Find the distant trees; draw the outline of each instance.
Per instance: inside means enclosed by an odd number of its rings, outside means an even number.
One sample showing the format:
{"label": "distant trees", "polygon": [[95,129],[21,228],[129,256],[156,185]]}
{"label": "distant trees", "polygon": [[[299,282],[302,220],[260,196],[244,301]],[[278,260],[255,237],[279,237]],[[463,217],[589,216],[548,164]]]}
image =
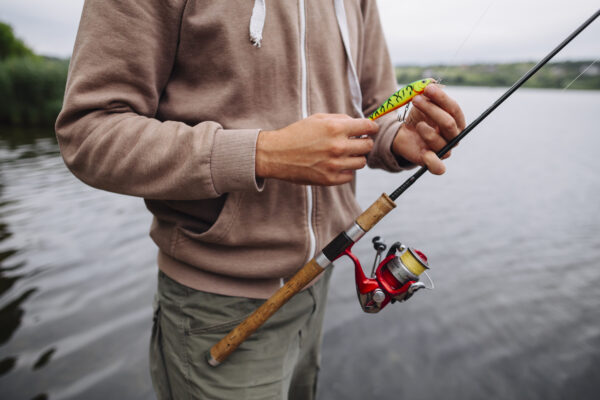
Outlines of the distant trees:
{"label": "distant trees", "polygon": [[30,57],[34,56],[33,51],[26,46],[20,39],[15,38],[12,27],[10,25],[0,22],[0,60],[4,60],[10,57]]}
{"label": "distant trees", "polygon": [[[440,65],[423,67],[417,66],[396,66],[396,77],[399,84],[405,84],[425,77],[442,78],[442,83],[447,85],[468,86],[509,87],[514,83],[532,67],[535,63],[520,63],[496,64],[482,64],[447,66]],[[592,65],[591,61],[566,61],[547,64],[523,86],[534,88],[563,88],[570,84],[577,77],[582,74],[569,88],[574,89],[600,90],[600,66]]]}
{"label": "distant trees", "polygon": [[11,26],[0,22],[0,124],[14,126],[43,126],[52,127],[61,108],[64,92],[68,67],[68,60],[59,60],[38,56],[19,39],[15,37]]}

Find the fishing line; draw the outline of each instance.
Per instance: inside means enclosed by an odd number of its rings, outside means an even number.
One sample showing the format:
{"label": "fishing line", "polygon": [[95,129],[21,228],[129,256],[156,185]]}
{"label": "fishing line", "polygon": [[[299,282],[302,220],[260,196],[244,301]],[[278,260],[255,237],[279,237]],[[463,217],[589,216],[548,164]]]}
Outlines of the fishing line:
{"label": "fishing line", "polygon": [[586,68],[574,79],[567,85],[562,89],[563,91],[566,90],[576,81],[590,69],[594,64],[600,60],[600,57],[595,60]]}
{"label": "fishing line", "polygon": [[437,80],[439,84],[456,60],[457,57],[460,52],[477,28],[495,2],[495,0],[492,0],[488,5],[484,11],[477,20],[473,26],[468,34],[459,46],[453,55],[447,63],[446,68],[442,72]]}
{"label": "fishing line", "polygon": [[[551,59],[567,45],[600,15],[600,8],[587,20],[573,32],[561,43],[533,67],[524,75],[496,101],[460,133],[438,152],[437,156],[441,158],[454,147],[469,133],[501,104],[509,97],[537,72]],[[392,193],[388,196],[394,201],[415,182],[428,170],[426,166],[423,166]]]}
{"label": "fishing line", "polygon": [[[438,84],[442,83],[443,79],[449,70],[454,64],[456,60],[458,55],[464,46],[466,44],[488,12],[494,4],[496,0],[492,0],[487,6],[483,12],[476,21],[467,35],[463,40],[454,53],[450,58],[450,61],[447,62],[444,70],[435,79]],[[411,105],[411,103],[407,103],[403,111],[399,110],[397,112],[397,118],[401,123],[405,122],[407,116]]]}

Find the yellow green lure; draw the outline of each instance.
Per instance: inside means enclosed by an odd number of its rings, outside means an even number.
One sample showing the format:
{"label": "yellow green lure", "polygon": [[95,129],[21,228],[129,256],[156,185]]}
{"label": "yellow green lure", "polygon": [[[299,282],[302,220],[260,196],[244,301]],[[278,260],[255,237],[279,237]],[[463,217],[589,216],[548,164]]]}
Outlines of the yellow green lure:
{"label": "yellow green lure", "polygon": [[415,96],[424,92],[425,89],[429,84],[437,82],[432,78],[427,78],[410,83],[393,94],[376,110],[367,119],[374,120],[409,103]]}

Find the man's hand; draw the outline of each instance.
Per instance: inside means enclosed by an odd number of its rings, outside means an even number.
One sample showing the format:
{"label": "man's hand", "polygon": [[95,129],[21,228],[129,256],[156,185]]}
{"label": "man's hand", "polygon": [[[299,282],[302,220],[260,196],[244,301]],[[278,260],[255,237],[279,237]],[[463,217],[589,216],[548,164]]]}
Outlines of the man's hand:
{"label": "man's hand", "polygon": [[363,168],[366,164],[366,154],[371,151],[373,144],[371,137],[359,137],[363,135],[374,135],[378,130],[378,125],[366,119],[354,119],[346,115],[332,114],[317,114],[275,131],[261,131],[258,136],[256,152],[256,175],[263,178],[275,178],[303,184],[326,185],[335,185],[351,182],[354,171]]}
{"label": "man's hand", "polygon": [[[465,119],[462,111],[456,102],[452,99],[438,86],[433,84],[427,86],[423,95],[416,96],[412,102],[414,106],[408,116],[405,122],[401,127],[392,145],[392,149],[395,154],[404,158],[408,161],[420,165],[425,165],[431,173],[439,175],[445,173],[445,167],[442,161],[435,154],[444,147],[448,142],[459,134],[465,127]],[[450,157],[450,151],[443,158]]]}

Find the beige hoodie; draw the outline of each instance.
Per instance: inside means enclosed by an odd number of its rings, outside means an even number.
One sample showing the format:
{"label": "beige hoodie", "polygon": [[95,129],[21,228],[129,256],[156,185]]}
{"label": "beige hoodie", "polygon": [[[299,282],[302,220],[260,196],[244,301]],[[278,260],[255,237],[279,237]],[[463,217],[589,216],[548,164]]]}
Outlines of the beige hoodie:
{"label": "beige hoodie", "polygon": [[[55,126],[64,161],[75,175],[89,185],[114,192],[143,197],[154,218],[150,235],[159,248],[158,266],[169,276],[187,286],[219,294],[266,298],[359,214],[352,184],[329,187],[311,187],[275,180],[257,180],[255,176],[255,147],[259,130],[276,130],[314,113],[344,113],[356,117],[360,116],[352,102],[350,63],[341,33],[347,23],[347,44],[360,86],[363,113],[369,114],[397,88],[383,36],[375,0],[320,0],[266,1],[261,47],[249,41],[249,28],[253,7],[252,1],[232,0],[206,1],[190,0],[86,0],[71,63],[63,109]],[[368,159],[369,166],[395,171],[402,169],[389,149],[399,125],[393,116],[384,120]],[[344,4],[341,21],[333,3]]]}

